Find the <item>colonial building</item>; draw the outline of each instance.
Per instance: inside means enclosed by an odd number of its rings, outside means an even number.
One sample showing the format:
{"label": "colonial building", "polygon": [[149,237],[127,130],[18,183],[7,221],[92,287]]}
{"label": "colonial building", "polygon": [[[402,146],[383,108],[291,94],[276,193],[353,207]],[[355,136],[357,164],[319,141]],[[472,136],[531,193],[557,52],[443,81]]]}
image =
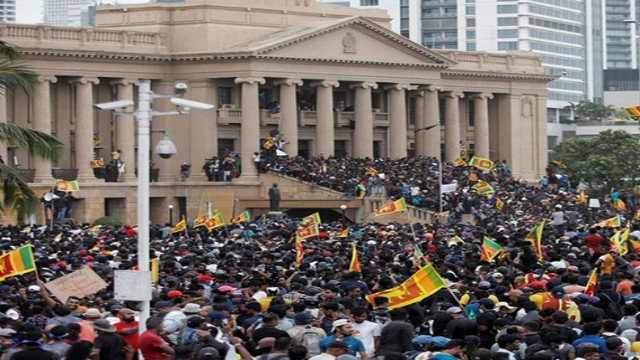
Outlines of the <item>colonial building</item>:
{"label": "colonial building", "polygon": [[[203,191],[228,189],[240,197],[264,197],[251,156],[260,148],[260,140],[277,127],[287,141],[283,150],[291,156],[340,156],[401,158],[410,155],[444,156],[444,160],[453,161],[464,148],[481,157],[507,161],[516,177],[533,180],[543,175],[546,162],[546,83],[555,77],[543,74],[540,56],[527,52],[488,53],[430,50],[389,30],[389,18],[383,11],[353,9],[305,0],[188,0],[182,3],[98,7],[95,28],[74,28],[0,24],[1,39],[20,47],[30,68],[41,74],[35,95],[31,99],[20,93],[8,94],[0,100],[0,121],[13,122],[56,135],[66,146],[62,156],[53,164],[28,157],[21,149],[0,149],[5,158],[25,169],[34,169],[34,186],[45,192],[66,169],[77,169],[81,199],[72,217],[85,222],[106,215],[114,215],[135,223],[136,166],[136,160],[136,127],[134,117],[96,111],[94,103],[136,98],[139,79],[151,79],[154,93],[173,94],[176,80],[190,85],[186,98],[217,105],[215,111],[194,111],[185,115],[153,118],[152,129],[169,133],[179,152],[169,160],[152,157],[159,170],[159,181],[151,186],[152,221],[166,219],[166,206],[177,202],[180,212],[194,218],[202,205]],[[220,154],[227,148],[242,154],[241,176],[230,184],[210,183],[198,172],[206,159]],[[95,177],[91,164],[95,152],[106,159],[114,150],[120,150],[127,170],[122,183],[107,183]],[[193,174],[186,183],[178,182],[181,163],[192,163]],[[176,110],[166,101],[157,98],[153,103],[154,111]],[[273,116],[267,105],[278,102],[280,116]],[[163,133],[153,133],[152,144],[161,139]],[[433,130],[414,131],[439,123]],[[65,174],[74,178],[74,170]]]}

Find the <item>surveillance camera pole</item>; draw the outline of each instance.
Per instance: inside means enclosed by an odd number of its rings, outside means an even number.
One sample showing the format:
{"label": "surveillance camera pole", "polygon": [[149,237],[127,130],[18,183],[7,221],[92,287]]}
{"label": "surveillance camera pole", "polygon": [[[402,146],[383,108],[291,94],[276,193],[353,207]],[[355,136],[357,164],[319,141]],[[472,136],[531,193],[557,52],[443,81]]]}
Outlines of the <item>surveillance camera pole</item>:
{"label": "surveillance camera pole", "polygon": [[[149,232],[150,221],[149,198],[149,190],[150,172],[149,168],[150,156],[151,119],[152,119],[151,105],[152,97],[150,80],[140,80],[139,90],[138,109],[136,112],[136,118],[138,125],[138,185],[137,214],[138,232],[137,236],[138,258],[138,266],[140,271],[148,273],[150,271],[149,244],[150,237]],[[146,321],[150,315],[150,300],[141,301],[141,307],[139,317],[139,333],[142,333],[146,328]]]}

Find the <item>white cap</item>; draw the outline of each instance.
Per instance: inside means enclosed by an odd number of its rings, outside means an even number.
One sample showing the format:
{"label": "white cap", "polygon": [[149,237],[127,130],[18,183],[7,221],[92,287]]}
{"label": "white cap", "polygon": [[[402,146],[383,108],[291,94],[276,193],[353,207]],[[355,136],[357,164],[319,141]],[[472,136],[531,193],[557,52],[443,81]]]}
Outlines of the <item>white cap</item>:
{"label": "white cap", "polygon": [[37,285],[31,285],[28,287],[28,291],[37,292],[38,292],[42,289]]}

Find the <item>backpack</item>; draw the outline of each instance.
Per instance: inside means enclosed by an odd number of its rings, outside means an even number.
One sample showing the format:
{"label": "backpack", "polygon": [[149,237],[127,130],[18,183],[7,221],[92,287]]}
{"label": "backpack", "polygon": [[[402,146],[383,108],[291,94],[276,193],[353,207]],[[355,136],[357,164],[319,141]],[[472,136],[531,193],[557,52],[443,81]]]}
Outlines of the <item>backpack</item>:
{"label": "backpack", "polygon": [[321,336],[317,332],[313,330],[311,326],[307,326],[301,336],[301,345],[307,349],[307,358],[309,358],[321,354],[320,345]]}
{"label": "backpack", "polygon": [[[608,295],[603,293],[602,295],[606,297],[609,301],[606,305],[602,308],[607,315],[612,319],[618,321],[623,318],[622,317],[622,312],[619,304],[618,303],[613,301]],[[616,294],[618,295],[618,301],[620,298],[620,294]]]}

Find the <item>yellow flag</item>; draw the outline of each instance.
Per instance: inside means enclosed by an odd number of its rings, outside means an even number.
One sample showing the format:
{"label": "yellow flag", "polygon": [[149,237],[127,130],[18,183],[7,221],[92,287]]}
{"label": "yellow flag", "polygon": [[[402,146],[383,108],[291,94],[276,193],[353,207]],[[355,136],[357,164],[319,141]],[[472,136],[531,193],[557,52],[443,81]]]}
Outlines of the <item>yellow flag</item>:
{"label": "yellow flag", "polygon": [[187,226],[186,220],[184,218],[172,228],[171,231],[172,234],[180,232],[186,230]]}

